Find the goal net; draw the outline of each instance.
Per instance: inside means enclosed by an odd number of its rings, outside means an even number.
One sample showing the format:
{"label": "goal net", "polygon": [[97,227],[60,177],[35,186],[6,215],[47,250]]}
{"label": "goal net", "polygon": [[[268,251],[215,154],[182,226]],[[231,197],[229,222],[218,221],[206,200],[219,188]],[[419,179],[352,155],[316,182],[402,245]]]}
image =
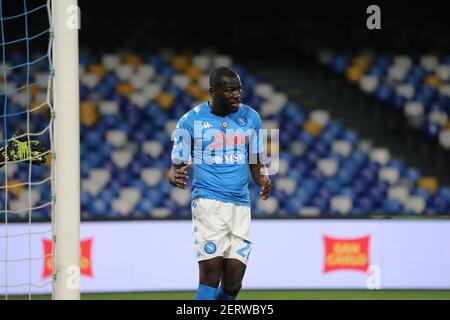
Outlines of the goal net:
{"label": "goal net", "polygon": [[[32,141],[42,141],[48,147],[43,154],[46,160],[44,165],[33,165],[31,156],[18,160],[5,158],[0,165],[0,294],[5,300],[20,294],[31,299],[33,294],[52,292],[55,299],[79,299],[79,191],[78,84],[78,60],[77,29],[70,26],[70,6],[76,6],[76,0],[0,0],[0,130],[1,145],[7,153],[13,139],[25,141],[30,149]],[[71,144],[71,148],[59,146]],[[67,170],[70,165],[70,172],[61,174]]]}

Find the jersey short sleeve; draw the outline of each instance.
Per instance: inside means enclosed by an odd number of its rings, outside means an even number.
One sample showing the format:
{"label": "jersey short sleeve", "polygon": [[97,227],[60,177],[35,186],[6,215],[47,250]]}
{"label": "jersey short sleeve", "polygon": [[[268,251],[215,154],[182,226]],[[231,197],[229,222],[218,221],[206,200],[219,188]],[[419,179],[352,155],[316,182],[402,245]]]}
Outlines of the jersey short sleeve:
{"label": "jersey short sleeve", "polygon": [[250,139],[249,152],[258,154],[264,152],[264,136],[261,129],[262,129],[262,122],[260,117],[258,113],[254,111],[252,115],[254,120],[253,135]]}
{"label": "jersey short sleeve", "polygon": [[171,157],[172,163],[176,165],[180,165],[184,163],[187,163],[191,154],[192,146],[192,134],[191,115],[188,111],[184,116],[180,118],[177,124],[176,128],[172,134],[173,148],[172,147]]}

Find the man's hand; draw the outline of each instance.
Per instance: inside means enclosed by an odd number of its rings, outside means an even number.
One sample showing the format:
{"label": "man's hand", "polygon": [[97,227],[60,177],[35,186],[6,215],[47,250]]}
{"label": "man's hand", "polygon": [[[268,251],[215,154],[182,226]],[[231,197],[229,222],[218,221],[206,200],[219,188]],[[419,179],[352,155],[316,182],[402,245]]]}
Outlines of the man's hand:
{"label": "man's hand", "polygon": [[190,168],[191,168],[192,164],[187,164],[180,168],[175,168],[177,167],[172,166],[169,171],[168,178],[169,182],[174,186],[184,189],[186,188],[189,177],[187,173]]}
{"label": "man's hand", "polygon": [[259,178],[259,182],[262,188],[260,194],[263,200],[267,200],[270,196],[273,186],[273,185],[269,177],[264,175],[261,175]]}
{"label": "man's hand", "polygon": [[35,165],[40,165],[46,162],[45,154],[48,150],[46,143],[42,141],[38,140],[30,140],[29,144],[27,137],[22,130],[18,130],[11,139],[8,143],[7,148],[0,148],[0,162],[13,161],[27,160],[33,157],[31,163]]}

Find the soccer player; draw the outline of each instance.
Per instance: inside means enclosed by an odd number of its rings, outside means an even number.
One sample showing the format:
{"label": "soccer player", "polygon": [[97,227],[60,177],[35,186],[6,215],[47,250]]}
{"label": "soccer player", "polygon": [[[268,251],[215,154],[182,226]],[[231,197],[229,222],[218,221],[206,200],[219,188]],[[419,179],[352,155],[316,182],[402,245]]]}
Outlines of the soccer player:
{"label": "soccer player", "polygon": [[180,118],[173,136],[172,165],[168,174],[168,179],[172,185],[184,189],[187,185],[189,168],[193,165],[194,173],[192,187],[192,212],[195,255],[199,265],[199,285],[196,294],[196,300],[234,300],[239,293],[252,245],[250,234],[251,213],[248,187],[249,169],[254,180],[261,188],[260,196],[265,200],[270,196],[272,184],[262,157],[264,149],[260,133],[261,121],[259,114],[249,106],[240,103],[242,88],[241,79],[235,71],[227,67],[219,67],[212,71],[209,80],[212,100],[201,104],[192,109]]}
{"label": "soccer player", "polygon": [[[28,143],[28,139],[22,130],[18,130],[13,136],[9,142],[6,148],[0,146],[0,168],[4,166],[7,161],[13,161],[28,160],[32,157],[31,163],[34,165],[40,165],[45,163],[46,159],[43,154],[48,151],[46,144],[42,141],[38,140],[30,140],[30,143]],[[30,151],[29,147],[31,147],[31,151]]]}

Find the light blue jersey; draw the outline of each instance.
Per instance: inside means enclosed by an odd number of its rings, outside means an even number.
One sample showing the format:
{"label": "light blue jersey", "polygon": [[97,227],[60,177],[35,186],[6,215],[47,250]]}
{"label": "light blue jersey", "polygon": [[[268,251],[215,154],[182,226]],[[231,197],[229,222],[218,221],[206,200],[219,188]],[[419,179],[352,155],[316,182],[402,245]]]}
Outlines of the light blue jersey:
{"label": "light blue jersey", "polygon": [[171,156],[174,164],[186,163],[191,159],[193,163],[194,173],[192,188],[192,198],[207,198],[241,205],[250,206],[248,186],[249,172],[249,163],[256,163],[253,155],[263,152],[262,134],[260,134],[261,122],[259,114],[249,106],[242,104],[236,113],[231,113],[224,117],[213,114],[208,102],[204,102],[189,111],[179,120],[176,132],[172,137],[174,144]]}

